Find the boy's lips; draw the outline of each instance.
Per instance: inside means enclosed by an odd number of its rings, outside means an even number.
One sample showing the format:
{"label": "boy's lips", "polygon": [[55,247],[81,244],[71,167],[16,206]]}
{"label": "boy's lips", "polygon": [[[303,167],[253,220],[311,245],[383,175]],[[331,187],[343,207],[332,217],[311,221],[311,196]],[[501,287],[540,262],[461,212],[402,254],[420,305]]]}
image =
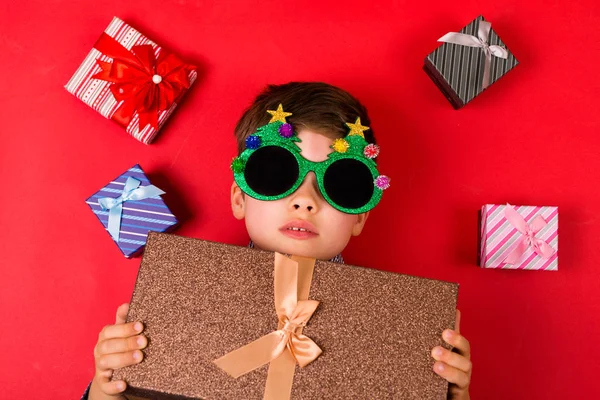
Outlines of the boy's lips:
{"label": "boy's lips", "polygon": [[304,220],[297,219],[292,221],[291,221],[284,225],[279,229],[283,234],[289,237],[296,239],[309,239],[318,236],[317,228],[312,224]]}

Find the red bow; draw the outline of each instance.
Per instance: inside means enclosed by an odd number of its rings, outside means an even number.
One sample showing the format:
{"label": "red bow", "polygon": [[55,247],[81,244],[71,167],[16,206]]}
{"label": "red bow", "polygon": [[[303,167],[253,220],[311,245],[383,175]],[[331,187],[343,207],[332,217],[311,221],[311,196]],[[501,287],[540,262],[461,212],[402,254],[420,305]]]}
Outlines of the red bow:
{"label": "red bow", "polygon": [[93,78],[110,82],[110,89],[117,102],[123,101],[111,118],[124,127],[128,126],[136,111],[139,116],[139,130],[149,124],[156,130],[158,126],[158,115],[160,111],[168,110],[184,91],[190,86],[188,75],[195,67],[184,63],[177,56],[162,50],[157,60],[155,56],[154,49],[151,45],[134,45],[130,51],[104,32],[94,47],[104,55],[113,59],[113,63],[96,60],[101,69]]}

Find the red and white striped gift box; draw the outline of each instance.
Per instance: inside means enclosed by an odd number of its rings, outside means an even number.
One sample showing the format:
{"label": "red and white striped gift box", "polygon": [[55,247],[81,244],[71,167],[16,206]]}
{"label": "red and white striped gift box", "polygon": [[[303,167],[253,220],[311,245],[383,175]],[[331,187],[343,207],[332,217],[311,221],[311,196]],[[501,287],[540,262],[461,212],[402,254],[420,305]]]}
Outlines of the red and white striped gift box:
{"label": "red and white striped gift box", "polygon": [[[516,269],[529,270],[543,270],[554,271],[558,270],[558,207],[548,207],[497,205],[487,204],[482,207],[480,218],[481,223],[480,260],[480,266],[484,268]],[[506,207],[512,207],[524,220],[530,227],[535,218],[543,217],[545,224],[539,231],[534,233],[534,240],[541,240],[548,244],[553,251],[552,255],[546,258],[542,256],[535,250],[533,245],[528,245],[515,263],[508,262],[509,256],[525,238],[526,234],[519,231],[505,216]]]}
{"label": "red and white striped gift box", "polygon": [[[113,59],[103,54],[95,48],[92,49],[65,87],[68,91],[105,117],[111,119],[123,101],[118,102],[114,97],[110,89],[112,83],[92,77],[102,70],[97,61],[112,62]],[[104,32],[114,39],[127,50],[131,50],[133,46],[144,45],[149,45],[153,47],[156,59],[161,54],[162,48],[126,23],[115,16]],[[160,129],[173,112],[177,106],[177,102],[182,96],[178,97],[168,109],[158,111],[158,123],[156,128],[148,124],[140,129],[137,110],[133,115],[132,119],[126,127],[126,131],[132,136],[141,142],[147,144],[151,143]],[[198,76],[196,70],[191,70],[188,75],[189,85],[191,86]]]}

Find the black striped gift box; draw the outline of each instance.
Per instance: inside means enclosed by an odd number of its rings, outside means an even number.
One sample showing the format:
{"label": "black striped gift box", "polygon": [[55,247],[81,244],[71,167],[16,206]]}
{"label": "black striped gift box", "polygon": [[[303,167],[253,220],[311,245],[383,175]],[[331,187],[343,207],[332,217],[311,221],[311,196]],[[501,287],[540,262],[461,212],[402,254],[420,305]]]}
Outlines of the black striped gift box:
{"label": "black striped gift box", "polygon": [[[455,109],[459,109],[483,92],[483,79],[485,60],[485,55],[483,49],[475,47],[471,47],[448,43],[444,43],[425,58],[425,64],[423,68],[451,103]],[[495,32],[492,25],[488,40],[488,45],[498,45],[504,47],[508,52],[508,59],[492,56],[491,63],[490,86],[519,63],[504,43],[503,43]],[[479,22],[485,20],[483,16],[479,16],[459,32],[477,37]]]}

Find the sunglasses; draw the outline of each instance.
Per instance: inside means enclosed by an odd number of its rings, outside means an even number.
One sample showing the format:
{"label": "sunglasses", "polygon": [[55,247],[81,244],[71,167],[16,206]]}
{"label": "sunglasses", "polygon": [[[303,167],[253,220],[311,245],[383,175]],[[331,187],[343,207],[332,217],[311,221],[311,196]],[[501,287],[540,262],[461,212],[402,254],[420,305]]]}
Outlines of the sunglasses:
{"label": "sunglasses", "polygon": [[[352,134],[357,125],[364,130],[369,129],[360,125],[360,119],[356,119],[357,124],[346,124],[352,128],[350,134],[342,139],[336,139],[331,147],[335,150],[324,161],[316,162],[305,159],[296,143],[301,142],[292,126],[285,122],[285,117],[278,118],[274,116],[269,124],[261,127],[252,135],[246,139],[246,148],[241,155],[233,160],[231,166],[236,184],[248,195],[259,200],[269,201],[281,199],[295,192],[310,172],[314,173],[322,196],[331,206],[344,213],[355,214],[367,212],[377,205],[381,199],[383,191],[389,187],[389,177],[379,174],[374,159],[379,154],[379,148],[375,144],[367,144],[359,128],[359,133]],[[282,112],[281,106],[277,109]],[[268,111],[273,115],[274,111]]]}

